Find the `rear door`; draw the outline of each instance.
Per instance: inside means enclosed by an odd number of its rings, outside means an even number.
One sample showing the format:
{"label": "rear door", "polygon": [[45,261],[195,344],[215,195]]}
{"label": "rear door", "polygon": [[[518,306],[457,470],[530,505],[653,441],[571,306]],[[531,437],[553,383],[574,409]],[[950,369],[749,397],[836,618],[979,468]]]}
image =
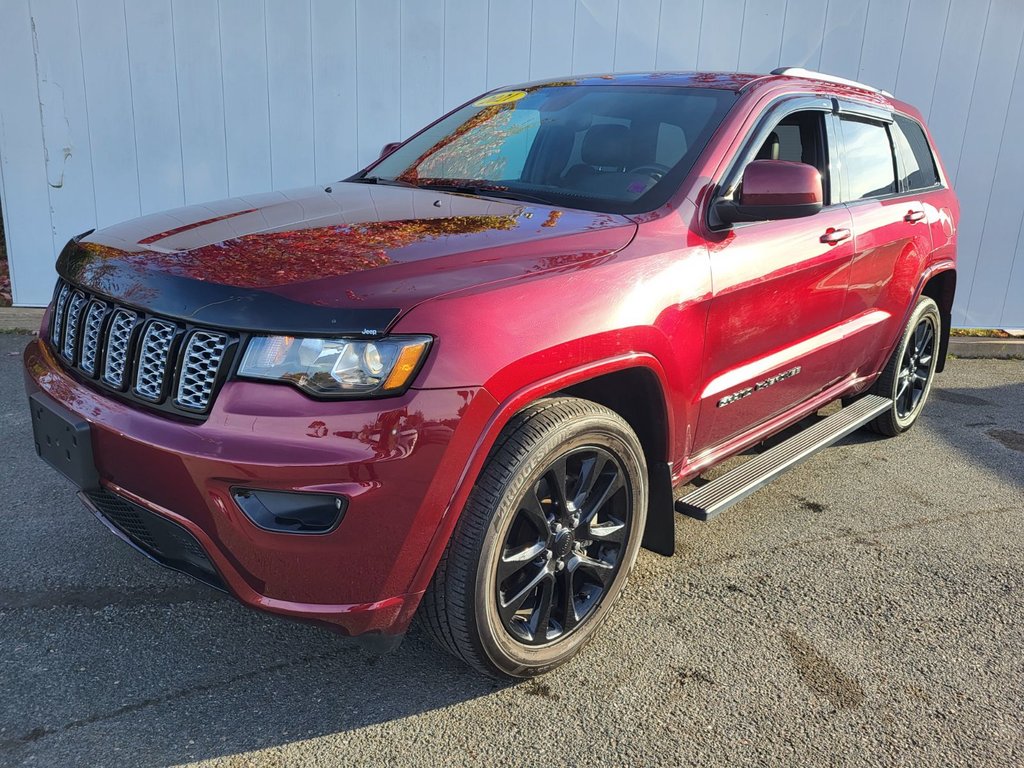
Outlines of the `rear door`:
{"label": "rear door", "polygon": [[822,172],[826,206],[819,213],[805,218],[737,224],[724,228],[711,226],[708,239],[713,288],[708,320],[699,417],[693,444],[695,452],[718,445],[822,391],[849,370],[841,358],[842,316],[853,249],[851,214],[841,201],[829,160],[829,135],[826,128],[833,105],[828,99],[798,98],[777,106],[762,119],[719,185],[725,198],[733,191],[745,165],[753,159],[787,160],[815,165]]}
{"label": "rear door", "polygon": [[932,249],[931,225],[938,225],[937,210],[922,199],[921,189],[910,189],[924,179],[920,168],[911,170],[912,161],[896,150],[908,142],[892,114],[866,105],[840,102],[839,123],[843,140],[843,197],[853,219],[854,255],[844,314],[856,320],[847,343],[851,369],[861,375],[869,375],[880,369],[906,321],[924,264]]}

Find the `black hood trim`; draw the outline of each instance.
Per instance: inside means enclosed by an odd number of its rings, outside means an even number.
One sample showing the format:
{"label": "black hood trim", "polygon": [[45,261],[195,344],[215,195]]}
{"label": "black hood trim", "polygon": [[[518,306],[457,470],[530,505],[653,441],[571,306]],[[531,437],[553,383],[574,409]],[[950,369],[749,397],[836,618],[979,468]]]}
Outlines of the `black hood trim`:
{"label": "black hood trim", "polygon": [[122,262],[112,276],[102,275],[103,258],[80,247],[76,237],[64,247],[56,264],[57,273],[68,282],[118,303],[188,323],[231,330],[273,334],[317,334],[347,336],[378,337],[384,335],[402,312],[396,308],[373,308],[359,309],[317,306],[300,302],[263,290],[230,286],[127,266]]}

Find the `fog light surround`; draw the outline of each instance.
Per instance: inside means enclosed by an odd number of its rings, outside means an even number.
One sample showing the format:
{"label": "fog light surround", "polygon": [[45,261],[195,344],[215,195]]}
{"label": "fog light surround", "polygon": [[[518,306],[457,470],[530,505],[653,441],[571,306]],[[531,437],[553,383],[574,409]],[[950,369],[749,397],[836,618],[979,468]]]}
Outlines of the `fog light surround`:
{"label": "fog light surround", "polygon": [[318,535],[329,533],[337,528],[347,511],[348,501],[347,497],[328,494],[267,490],[236,487],[231,489],[235,503],[254,525],[264,530],[279,533]]}

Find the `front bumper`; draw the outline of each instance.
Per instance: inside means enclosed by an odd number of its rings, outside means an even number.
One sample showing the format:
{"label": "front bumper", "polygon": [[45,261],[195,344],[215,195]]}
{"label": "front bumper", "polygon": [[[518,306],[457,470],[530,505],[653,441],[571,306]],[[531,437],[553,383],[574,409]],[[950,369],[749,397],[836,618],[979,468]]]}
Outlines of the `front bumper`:
{"label": "front bumper", "polygon": [[[324,623],[349,635],[404,633],[426,586],[421,566],[449,506],[480,433],[497,404],[481,389],[411,390],[399,398],[352,402],[318,402],[285,385],[230,381],[222,389],[205,423],[175,421],[107,398],[64,371],[44,341],[33,340],[24,353],[27,392],[42,392],[90,424],[92,450],[102,490],[179,526],[198,543],[214,570],[223,587],[248,606],[296,618]],[[255,526],[235,504],[230,490],[236,486],[340,495],[350,500],[343,521],[333,532],[317,535],[271,532]],[[94,498],[86,502],[110,525],[112,518]]]}

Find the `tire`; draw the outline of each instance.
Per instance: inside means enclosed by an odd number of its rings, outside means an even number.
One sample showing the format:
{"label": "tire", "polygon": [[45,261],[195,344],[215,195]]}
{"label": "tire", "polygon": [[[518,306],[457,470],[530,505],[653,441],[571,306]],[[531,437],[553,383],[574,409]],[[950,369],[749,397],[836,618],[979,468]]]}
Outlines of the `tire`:
{"label": "tire", "polygon": [[911,315],[898,344],[880,376],[870,390],[874,394],[892,399],[892,406],[868,425],[873,431],[886,436],[895,436],[907,431],[915,424],[922,411],[930,393],[938,360],[939,341],[941,337],[941,316],[935,301],[922,295]]}
{"label": "tire", "polygon": [[501,679],[529,678],[549,671],[568,661],[592,638],[620,594],[639,550],[646,517],[648,495],[644,455],[638,439],[627,423],[615,413],[592,402],[573,398],[552,398],[536,402],[514,417],[501,433],[473,489],[421,605],[421,622],[439,646],[484,674]]}

